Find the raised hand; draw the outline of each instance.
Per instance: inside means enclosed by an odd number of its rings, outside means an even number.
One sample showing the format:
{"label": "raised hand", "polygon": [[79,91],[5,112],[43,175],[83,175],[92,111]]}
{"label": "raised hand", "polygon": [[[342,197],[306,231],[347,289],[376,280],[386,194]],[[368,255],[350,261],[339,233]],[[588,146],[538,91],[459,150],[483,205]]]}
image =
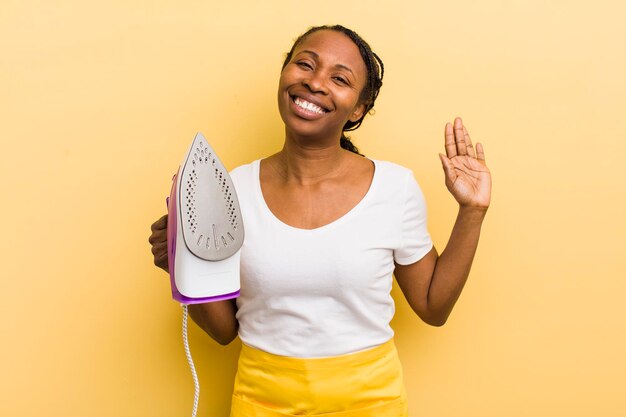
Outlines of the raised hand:
{"label": "raised hand", "polygon": [[468,132],[461,119],[457,117],[454,122],[454,126],[448,122],[445,127],[445,144],[446,156],[439,154],[445,174],[445,184],[450,192],[461,206],[487,209],[490,203],[491,191],[491,177],[490,172],[486,165],[484,151],[482,146],[479,142],[474,149]]}

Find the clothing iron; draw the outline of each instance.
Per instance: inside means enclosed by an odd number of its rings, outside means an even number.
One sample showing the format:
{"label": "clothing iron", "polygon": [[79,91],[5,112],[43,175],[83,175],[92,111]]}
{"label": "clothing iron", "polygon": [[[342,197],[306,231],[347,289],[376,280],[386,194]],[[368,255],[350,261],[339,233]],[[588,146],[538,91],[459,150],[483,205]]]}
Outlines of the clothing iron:
{"label": "clothing iron", "polygon": [[235,188],[227,171],[211,146],[201,133],[197,133],[173,179],[170,195],[167,200],[168,212],[167,238],[169,271],[173,298],[183,304],[193,304],[219,301],[238,297],[240,288],[240,251],[244,238],[244,227]]}

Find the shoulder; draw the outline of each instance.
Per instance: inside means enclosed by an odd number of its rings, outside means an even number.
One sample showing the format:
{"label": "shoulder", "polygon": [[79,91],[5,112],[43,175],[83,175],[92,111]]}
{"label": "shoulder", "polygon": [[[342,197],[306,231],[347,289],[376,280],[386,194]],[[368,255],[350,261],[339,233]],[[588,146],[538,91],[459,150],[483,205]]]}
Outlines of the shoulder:
{"label": "shoulder", "polygon": [[408,168],[390,161],[378,160],[372,159],[376,167],[377,173],[383,180],[388,181],[401,181],[405,182],[411,178],[415,178],[412,170]]}
{"label": "shoulder", "polygon": [[411,169],[401,165],[392,162],[379,160],[374,160],[376,166],[377,174],[378,189],[382,189],[387,198],[394,201],[399,202],[403,205],[408,201],[416,200],[423,201],[424,197],[422,190]]}
{"label": "shoulder", "polygon": [[256,160],[249,163],[238,166],[230,171],[229,170],[229,174],[232,178],[239,177],[243,177],[247,175],[251,175],[254,170],[254,164],[259,162]]}
{"label": "shoulder", "polygon": [[237,190],[249,187],[254,184],[255,176],[258,172],[258,168],[256,167],[258,164],[258,159],[249,163],[241,165],[231,170],[229,174]]}

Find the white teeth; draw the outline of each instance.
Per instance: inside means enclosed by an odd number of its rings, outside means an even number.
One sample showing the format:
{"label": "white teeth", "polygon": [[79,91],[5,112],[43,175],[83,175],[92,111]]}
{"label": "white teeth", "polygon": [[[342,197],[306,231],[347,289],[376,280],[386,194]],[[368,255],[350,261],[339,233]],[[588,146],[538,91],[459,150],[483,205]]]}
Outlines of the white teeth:
{"label": "white teeth", "polygon": [[298,97],[296,97],[294,101],[298,106],[302,108],[316,113],[321,114],[325,113],[325,111],[320,107],[314,104],[302,99]]}

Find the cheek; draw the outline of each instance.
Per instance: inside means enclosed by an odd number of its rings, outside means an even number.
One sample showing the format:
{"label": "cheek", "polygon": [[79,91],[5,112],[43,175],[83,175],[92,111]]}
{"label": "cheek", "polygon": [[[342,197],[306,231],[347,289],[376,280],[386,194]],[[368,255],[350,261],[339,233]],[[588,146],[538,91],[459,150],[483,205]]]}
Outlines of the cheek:
{"label": "cheek", "polygon": [[279,79],[279,88],[283,88],[295,82],[296,75],[295,73],[292,65],[287,65],[281,72]]}
{"label": "cheek", "polygon": [[289,84],[288,80],[284,73],[284,71],[281,75],[279,79],[277,90],[277,96],[279,107],[279,108],[284,105],[283,101],[286,93],[286,88]]}
{"label": "cheek", "polygon": [[286,93],[285,89],[288,84],[284,83],[284,79],[282,76],[279,80],[276,97],[277,101],[278,109],[281,119],[285,122],[285,116],[286,110],[289,105],[288,100],[287,102],[288,97]]}
{"label": "cheek", "polygon": [[336,94],[336,96],[344,105],[345,111],[350,114],[358,107],[360,100],[360,95],[355,93],[354,91],[343,91]]}

